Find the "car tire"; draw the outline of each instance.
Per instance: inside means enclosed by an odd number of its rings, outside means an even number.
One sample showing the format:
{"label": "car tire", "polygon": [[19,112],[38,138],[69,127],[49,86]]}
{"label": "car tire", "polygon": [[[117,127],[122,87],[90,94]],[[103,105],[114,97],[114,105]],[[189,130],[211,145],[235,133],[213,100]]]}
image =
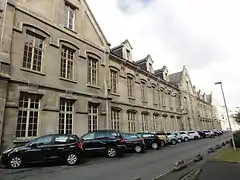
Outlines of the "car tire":
{"label": "car tire", "polygon": [[173,139],[172,141],[171,139],[171,144],[174,145],[178,144],[177,143],[177,140]]}
{"label": "car tire", "polygon": [[152,149],[156,150],[160,148],[159,147],[158,143],[155,143],[155,142],[151,144]]}
{"label": "car tire", "polygon": [[76,153],[70,152],[72,153],[69,153],[66,157],[66,161],[67,165],[72,166],[76,165],[78,163],[79,159]]}
{"label": "car tire", "polygon": [[137,145],[134,147],[134,151],[137,153],[139,153],[143,152],[143,148],[139,145]]}
{"label": "car tire", "polygon": [[182,139],[179,139],[177,140],[179,144],[180,143],[182,142]]}
{"label": "car tire", "polygon": [[198,140],[199,138],[200,137],[194,136],[194,140]]}
{"label": "car tire", "polygon": [[107,156],[111,158],[113,158],[117,157],[117,149],[114,147],[108,147],[107,150]]}
{"label": "car tire", "polygon": [[17,155],[14,155],[9,158],[8,167],[13,168],[11,169],[16,169],[21,167],[23,163],[23,158],[21,156]]}
{"label": "car tire", "polygon": [[186,142],[190,141],[189,140],[189,138],[185,137],[184,140]]}
{"label": "car tire", "polygon": [[165,142],[164,141],[160,141],[160,147],[164,147],[165,146]]}

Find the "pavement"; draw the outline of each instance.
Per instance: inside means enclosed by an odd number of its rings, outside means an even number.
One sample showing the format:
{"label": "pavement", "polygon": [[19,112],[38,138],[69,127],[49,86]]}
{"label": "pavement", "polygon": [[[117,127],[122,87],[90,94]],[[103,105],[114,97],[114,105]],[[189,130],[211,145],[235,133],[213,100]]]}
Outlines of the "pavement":
{"label": "pavement", "polygon": [[174,163],[179,160],[186,160],[191,158],[195,156],[198,152],[205,153],[209,147],[214,146],[224,140],[229,139],[230,134],[225,134],[217,138],[211,139],[205,139],[183,143],[173,146],[166,147],[156,151],[150,150],[143,154],[130,153],[121,158],[111,159],[102,157],[98,158],[89,158],[86,162],[79,165],[71,167],[63,165],[38,166],[18,169],[17,170],[5,169],[0,169],[0,179],[3,180],[21,180],[19,179],[28,180],[67,180],[100,180],[98,179],[107,180],[131,180],[137,177],[141,177],[142,180],[150,180],[162,174],[167,172],[172,169]]}
{"label": "pavement", "polygon": [[238,163],[220,162],[212,161],[208,161],[207,164],[206,162],[202,168],[202,172],[199,177],[199,180],[228,180],[226,179],[235,180],[239,180],[240,178],[240,164]]}

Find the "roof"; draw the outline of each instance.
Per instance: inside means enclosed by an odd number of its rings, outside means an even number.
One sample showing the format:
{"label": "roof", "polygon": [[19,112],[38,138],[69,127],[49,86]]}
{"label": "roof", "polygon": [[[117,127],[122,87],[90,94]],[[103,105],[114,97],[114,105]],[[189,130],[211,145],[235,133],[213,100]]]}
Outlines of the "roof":
{"label": "roof", "polygon": [[180,84],[181,82],[182,71],[180,72],[174,73],[169,75],[169,82],[170,82],[176,85]]}

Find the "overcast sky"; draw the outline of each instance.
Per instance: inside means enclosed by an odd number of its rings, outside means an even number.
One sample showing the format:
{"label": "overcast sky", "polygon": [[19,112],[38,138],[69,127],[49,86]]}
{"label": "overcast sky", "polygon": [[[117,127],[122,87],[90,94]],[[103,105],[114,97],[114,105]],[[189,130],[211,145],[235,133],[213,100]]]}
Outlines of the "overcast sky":
{"label": "overcast sky", "polygon": [[134,60],[138,60],[150,54],[154,61],[154,70],[166,65],[170,73],[181,71],[183,66],[186,65],[193,85],[209,94],[212,90],[216,104],[223,105],[223,102],[220,87],[214,85],[214,81],[222,81],[223,83],[226,97],[229,108],[233,109],[239,105],[240,99],[240,36],[240,0],[143,0],[87,0],[87,1],[106,37],[113,47],[128,39],[133,47],[133,56]]}

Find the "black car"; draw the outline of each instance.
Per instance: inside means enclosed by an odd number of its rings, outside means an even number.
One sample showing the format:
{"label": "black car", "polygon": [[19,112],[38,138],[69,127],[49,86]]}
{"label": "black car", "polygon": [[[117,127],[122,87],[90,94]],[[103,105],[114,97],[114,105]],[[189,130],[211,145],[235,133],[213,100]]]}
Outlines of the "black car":
{"label": "black car", "polygon": [[206,138],[206,134],[202,131],[197,131],[201,138]]}
{"label": "black car", "polygon": [[153,133],[140,132],[142,133],[137,133],[137,135],[138,135],[142,138],[143,138],[146,145],[146,148],[149,149],[159,149],[160,146],[161,148],[161,139],[157,138],[159,137]]}
{"label": "black car", "polygon": [[130,133],[121,133],[121,134],[125,140],[126,144],[126,150],[132,150],[138,153],[143,152],[144,152],[146,147],[144,146],[146,146],[144,142],[144,139],[140,137],[136,134]]}
{"label": "black car", "polygon": [[126,148],[126,144],[124,138],[117,132],[113,130],[100,130],[96,131],[90,132],[82,136],[80,139],[83,144],[83,150],[85,155],[100,153],[101,154],[105,154],[109,157],[115,157],[120,156],[124,154]]}
{"label": "black car", "polygon": [[3,152],[1,160],[1,163],[11,168],[19,168],[21,165],[31,163],[36,163],[50,161],[64,160],[69,165],[75,165],[79,160],[82,154],[82,144],[79,139],[76,135],[45,135],[35,139],[23,146],[14,147]]}

